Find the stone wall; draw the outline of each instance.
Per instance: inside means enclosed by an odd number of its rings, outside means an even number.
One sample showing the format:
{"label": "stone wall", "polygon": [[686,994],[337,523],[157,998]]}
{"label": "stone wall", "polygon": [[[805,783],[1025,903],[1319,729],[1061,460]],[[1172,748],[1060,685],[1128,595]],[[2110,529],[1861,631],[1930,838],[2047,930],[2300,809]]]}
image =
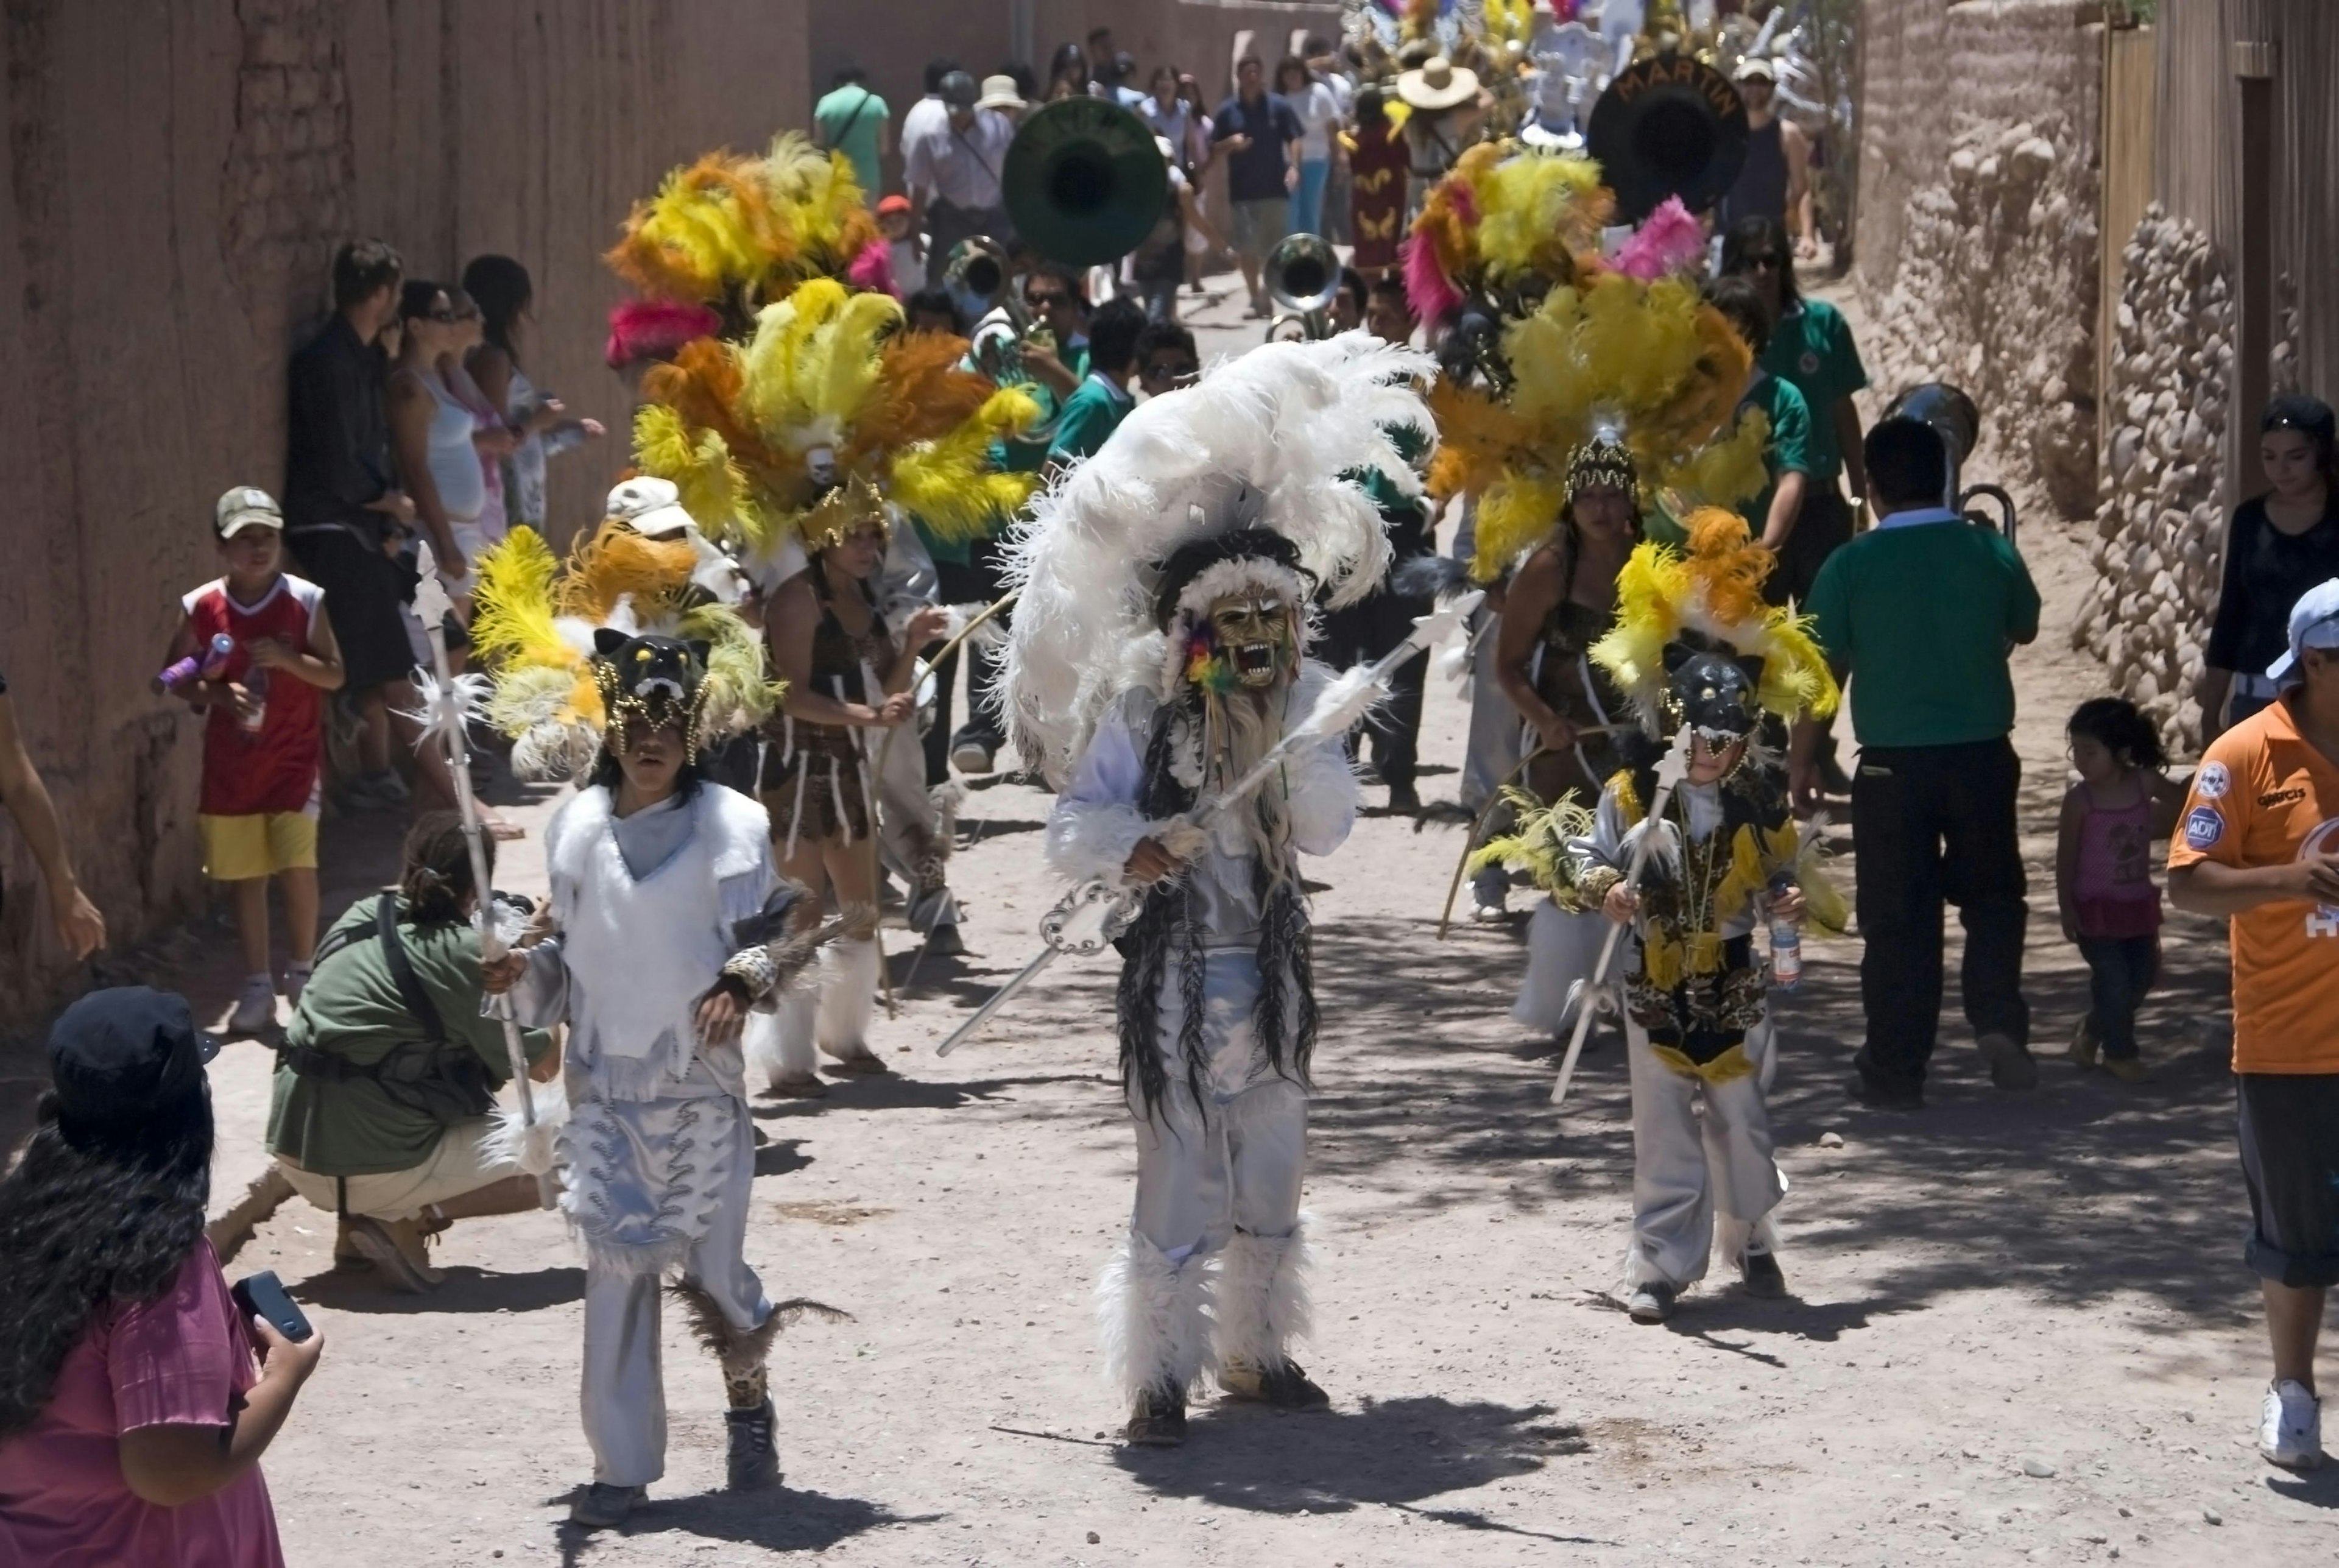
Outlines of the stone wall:
{"label": "stone wall", "polygon": [[2099,577],[2074,625],[2074,642],[2104,660],[2112,687],[2135,702],[2186,752],[2199,745],[2198,710],[2189,699],[2202,671],[2203,648],[2219,593],[2225,519],[2221,469],[2235,364],[2231,283],[2206,232],[2153,204],[2123,251],[2124,278],[2111,378],[2112,432],[2106,455],[2106,497],[2089,553]]}
{"label": "stone wall", "polygon": [[[217,574],[207,529],[210,501],[229,484],[280,482],[285,356],[321,316],[331,250],[350,235],[377,234],[399,246],[418,275],[449,276],[470,253],[507,251],[534,270],[538,302],[527,362],[537,381],[622,432],[631,398],[598,359],[607,309],[620,292],[597,262],[630,201],[668,167],[715,143],[759,144],[775,130],[807,120],[807,0],[10,0],[5,40],[8,153],[0,202],[0,440],[12,456],[0,589],[0,663],[32,754],[60,802],[71,850],[122,947],[186,910],[201,892],[193,832],[199,727],[145,689],[176,620],[176,596]],[[0,912],[0,1027],[21,1020],[68,979],[17,835],[0,829],[0,873],[15,892]],[[616,439],[555,465],[554,515],[583,519],[626,455]]]}
{"label": "stone wall", "polygon": [[1865,0],[1860,17],[1861,49],[1859,222],[1854,283],[1874,325],[1861,346],[1873,384],[1887,397],[1917,382],[1946,379],[1975,393],[1985,418],[1985,451],[2029,503],[2043,500],[2067,519],[2095,515],[2097,491],[2096,351],[2101,29],[2084,19],[2100,8],[2058,0]]}

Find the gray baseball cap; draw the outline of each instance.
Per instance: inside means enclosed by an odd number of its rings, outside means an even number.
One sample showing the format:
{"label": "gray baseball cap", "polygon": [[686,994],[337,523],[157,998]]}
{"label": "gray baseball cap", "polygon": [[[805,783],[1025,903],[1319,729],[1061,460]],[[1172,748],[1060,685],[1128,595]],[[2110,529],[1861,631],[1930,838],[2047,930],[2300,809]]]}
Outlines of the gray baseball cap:
{"label": "gray baseball cap", "polygon": [[250,528],[266,528],[281,532],[284,526],[282,512],[277,501],[265,491],[254,487],[238,486],[224,492],[214,505],[214,537],[224,540]]}

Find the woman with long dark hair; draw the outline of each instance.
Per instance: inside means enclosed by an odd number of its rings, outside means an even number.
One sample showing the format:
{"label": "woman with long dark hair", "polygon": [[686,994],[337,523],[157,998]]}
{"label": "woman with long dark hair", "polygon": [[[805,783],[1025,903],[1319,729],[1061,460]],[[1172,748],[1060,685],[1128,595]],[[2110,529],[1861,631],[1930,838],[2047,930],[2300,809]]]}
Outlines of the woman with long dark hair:
{"label": "woman with long dark hair", "polygon": [[196,1031],[184,999],[141,987],[93,991],[64,1011],[47,1042],[54,1087],[38,1100],[35,1123],[0,1190],[0,1560],[8,1563],[202,1563],[207,1568],[280,1568],[283,1561],[259,1459],[284,1422],[323,1345],[321,1332],[296,1343],[238,1309],[203,1230],[214,1128],[203,1064],[217,1046]]}
{"label": "woman with long dark hair", "polygon": [[533,286],[525,266],[508,256],[486,254],[473,258],[464,268],[460,285],[479,306],[484,339],[465,360],[471,379],[519,439],[504,462],[505,512],[509,526],[526,526],[542,533],[547,517],[545,485],[548,459],[606,433],[598,420],[568,417],[563,401],[535,387],[521,367],[521,347],[527,327],[532,322]]}
{"label": "woman with long dark hair", "polygon": [[2223,585],[2206,646],[2199,690],[2204,743],[2272,703],[2278,690],[2265,670],[2288,650],[2288,616],[2305,590],[2339,575],[2339,444],[2333,409],[2317,398],[2293,394],[2274,399],[2261,414],[2259,456],[2270,488],[2236,508],[2226,543]]}
{"label": "woman with long dark hair", "polygon": [[[1498,630],[1495,655],[1497,680],[1535,736],[1535,749],[1524,769],[1526,786],[1545,804],[1573,793],[1580,804],[1591,804],[1623,760],[1610,726],[1632,723],[1624,700],[1605,670],[1589,657],[1590,648],[1615,620],[1618,577],[1643,533],[1634,464],[1623,445],[1597,437],[1572,454],[1559,526],[1526,560],[1509,586]],[[1598,913],[1569,913],[1547,898],[1536,906],[1529,925],[1529,964],[1512,1013],[1515,1021],[1556,1036],[1573,1024],[1568,996],[1576,979],[1588,978],[1604,935]]]}

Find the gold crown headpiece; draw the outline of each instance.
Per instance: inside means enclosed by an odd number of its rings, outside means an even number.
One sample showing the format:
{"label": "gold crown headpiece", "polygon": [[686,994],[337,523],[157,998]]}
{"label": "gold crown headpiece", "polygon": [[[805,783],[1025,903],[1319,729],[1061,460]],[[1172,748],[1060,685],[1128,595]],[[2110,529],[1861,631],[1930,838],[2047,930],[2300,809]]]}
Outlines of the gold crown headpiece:
{"label": "gold crown headpiece", "polygon": [[888,511],[883,497],[868,480],[855,474],[835,484],[804,515],[801,532],[806,552],[816,553],[837,547],[846,537],[863,526],[874,525],[883,542],[891,540]]}

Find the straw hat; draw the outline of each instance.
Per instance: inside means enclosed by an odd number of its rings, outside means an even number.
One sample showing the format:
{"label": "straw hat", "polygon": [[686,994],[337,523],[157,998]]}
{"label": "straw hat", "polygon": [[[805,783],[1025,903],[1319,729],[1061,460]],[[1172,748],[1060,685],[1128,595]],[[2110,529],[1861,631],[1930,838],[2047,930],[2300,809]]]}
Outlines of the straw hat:
{"label": "straw hat", "polygon": [[1401,73],[1397,79],[1397,95],[1412,108],[1426,113],[1436,113],[1457,106],[1475,98],[1479,89],[1477,74],[1467,67],[1456,67],[1445,56],[1432,56],[1420,68]]}

